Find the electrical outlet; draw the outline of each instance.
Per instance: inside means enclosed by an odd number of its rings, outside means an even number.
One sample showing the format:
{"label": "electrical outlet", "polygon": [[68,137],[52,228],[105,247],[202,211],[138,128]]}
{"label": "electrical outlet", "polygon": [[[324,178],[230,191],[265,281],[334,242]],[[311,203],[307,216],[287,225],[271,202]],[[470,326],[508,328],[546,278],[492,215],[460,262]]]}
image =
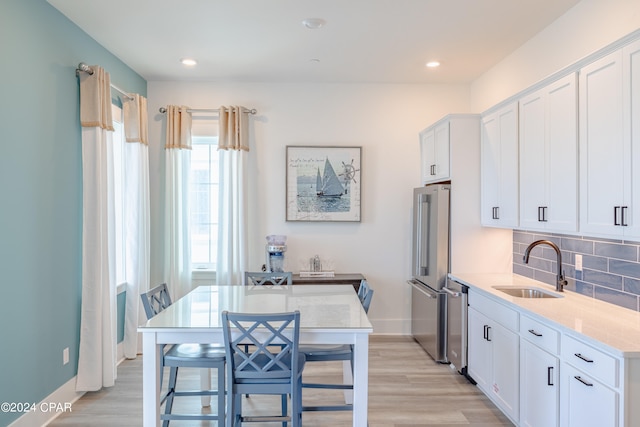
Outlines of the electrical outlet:
{"label": "electrical outlet", "polygon": [[68,347],[63,350],[63,365],[65,365],[69,363],[69,349]]}
{"label": "electrical outlet", "polygon": [[582,255],[580,254],[575,254],[575,270],[578,271],[582,271],[583,267],[582,266]]}

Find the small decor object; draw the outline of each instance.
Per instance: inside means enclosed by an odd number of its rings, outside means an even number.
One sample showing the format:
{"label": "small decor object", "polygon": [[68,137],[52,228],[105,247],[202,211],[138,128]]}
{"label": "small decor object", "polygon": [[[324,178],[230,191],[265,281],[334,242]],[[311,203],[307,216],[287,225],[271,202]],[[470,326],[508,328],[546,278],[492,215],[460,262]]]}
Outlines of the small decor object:
{"label": "small decor object", "polygon": [[346,221],[359,222],[361,213],[361,147],[287,146],[286,207],[286,221]]}

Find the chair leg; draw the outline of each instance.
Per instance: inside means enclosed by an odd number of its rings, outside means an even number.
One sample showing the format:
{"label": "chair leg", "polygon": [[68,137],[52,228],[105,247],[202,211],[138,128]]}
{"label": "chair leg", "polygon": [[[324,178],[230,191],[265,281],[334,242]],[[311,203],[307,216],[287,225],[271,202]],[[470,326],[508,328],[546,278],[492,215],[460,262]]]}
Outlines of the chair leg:
{"label": "chair leg", "polygon": [[217,413],[219,418],[218,422],[218,426],[224,426],[225,424],[225,368],[224,364],[217,369],[217,409]]}
{"label": "chair leg", "polygon": [[[281,394],[281,406],[282,416],[287,416],[287,411],[288,401],[287,403],[288,396],[287,394],[283,394],[282,396]],[[287,423],[285,420],[282,424],[282,427],[287,427]],[[292,413],[294,408],[292,406]]]}
{"label": "chair leg", "polygon": [[[178,367],[171,367],[170,372],[168,385],[167,398],[165,404],[165,415],[171,414],[174,397],[178,371]],[[163,427],[169,427],[169,420],[163,420]]]}

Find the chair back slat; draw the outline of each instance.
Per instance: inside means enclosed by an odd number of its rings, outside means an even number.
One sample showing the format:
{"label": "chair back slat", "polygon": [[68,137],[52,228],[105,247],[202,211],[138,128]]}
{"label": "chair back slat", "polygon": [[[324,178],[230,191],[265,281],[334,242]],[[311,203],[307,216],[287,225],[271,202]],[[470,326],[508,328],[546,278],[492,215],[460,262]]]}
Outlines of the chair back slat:
{"label": "chair back slat", "polygon": [[231,313],[226,311],[222,313],[223,331],[227,356],[228,370],[234,379],[288,379],[292,377],[292,372],[298,372],[299,312],[259,314]]}
{"label": "chair back slat", "polygon": [[369,309],[372,299],[374,292],[373,288],[369,288],[361,300],[362,308],[363,306],[364,312],[368,314]]}
{"label": "chair back slat", "polygon": [[150,319],[165,309],[172,304],[171,298],[166,283],[163,283],[140,295],[147,319]]}
{"label": "chair back slat", "polygon": [[245,272],[244,278],[245,276],[244,284],[248,286],[262,286],[264,285],[281,286],[285,285],[288,286],[292,285],[292,272]]}

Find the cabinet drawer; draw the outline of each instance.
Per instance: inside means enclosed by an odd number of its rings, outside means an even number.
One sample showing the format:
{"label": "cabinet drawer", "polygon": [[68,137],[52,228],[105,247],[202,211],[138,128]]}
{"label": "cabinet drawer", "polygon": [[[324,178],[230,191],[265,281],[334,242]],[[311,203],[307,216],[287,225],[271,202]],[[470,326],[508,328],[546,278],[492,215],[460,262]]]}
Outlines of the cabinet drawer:
{"label": "cabinet drawer", "polygon": [[538,321],[526,316],[520,316],[520,335],[532,343],[554,355],[558,355],[559,351],[560,335],[558,331]]}
{"label": "cabinet drawer", "polygon": [[563,334],[562,341],[562,354],[563,360],[569,363],[585,373],[613,387],[618,387],[618,359],[572,337]]}
{"label": "cabinet drawer", "polygon": [[506,328],[513,331],[518,332],[518,312],[488,298],[478,294],[477,292],[470,291],[468,297],[469,305],[473,307],[480,312],[486,315],[491,319],[499,323]]}

